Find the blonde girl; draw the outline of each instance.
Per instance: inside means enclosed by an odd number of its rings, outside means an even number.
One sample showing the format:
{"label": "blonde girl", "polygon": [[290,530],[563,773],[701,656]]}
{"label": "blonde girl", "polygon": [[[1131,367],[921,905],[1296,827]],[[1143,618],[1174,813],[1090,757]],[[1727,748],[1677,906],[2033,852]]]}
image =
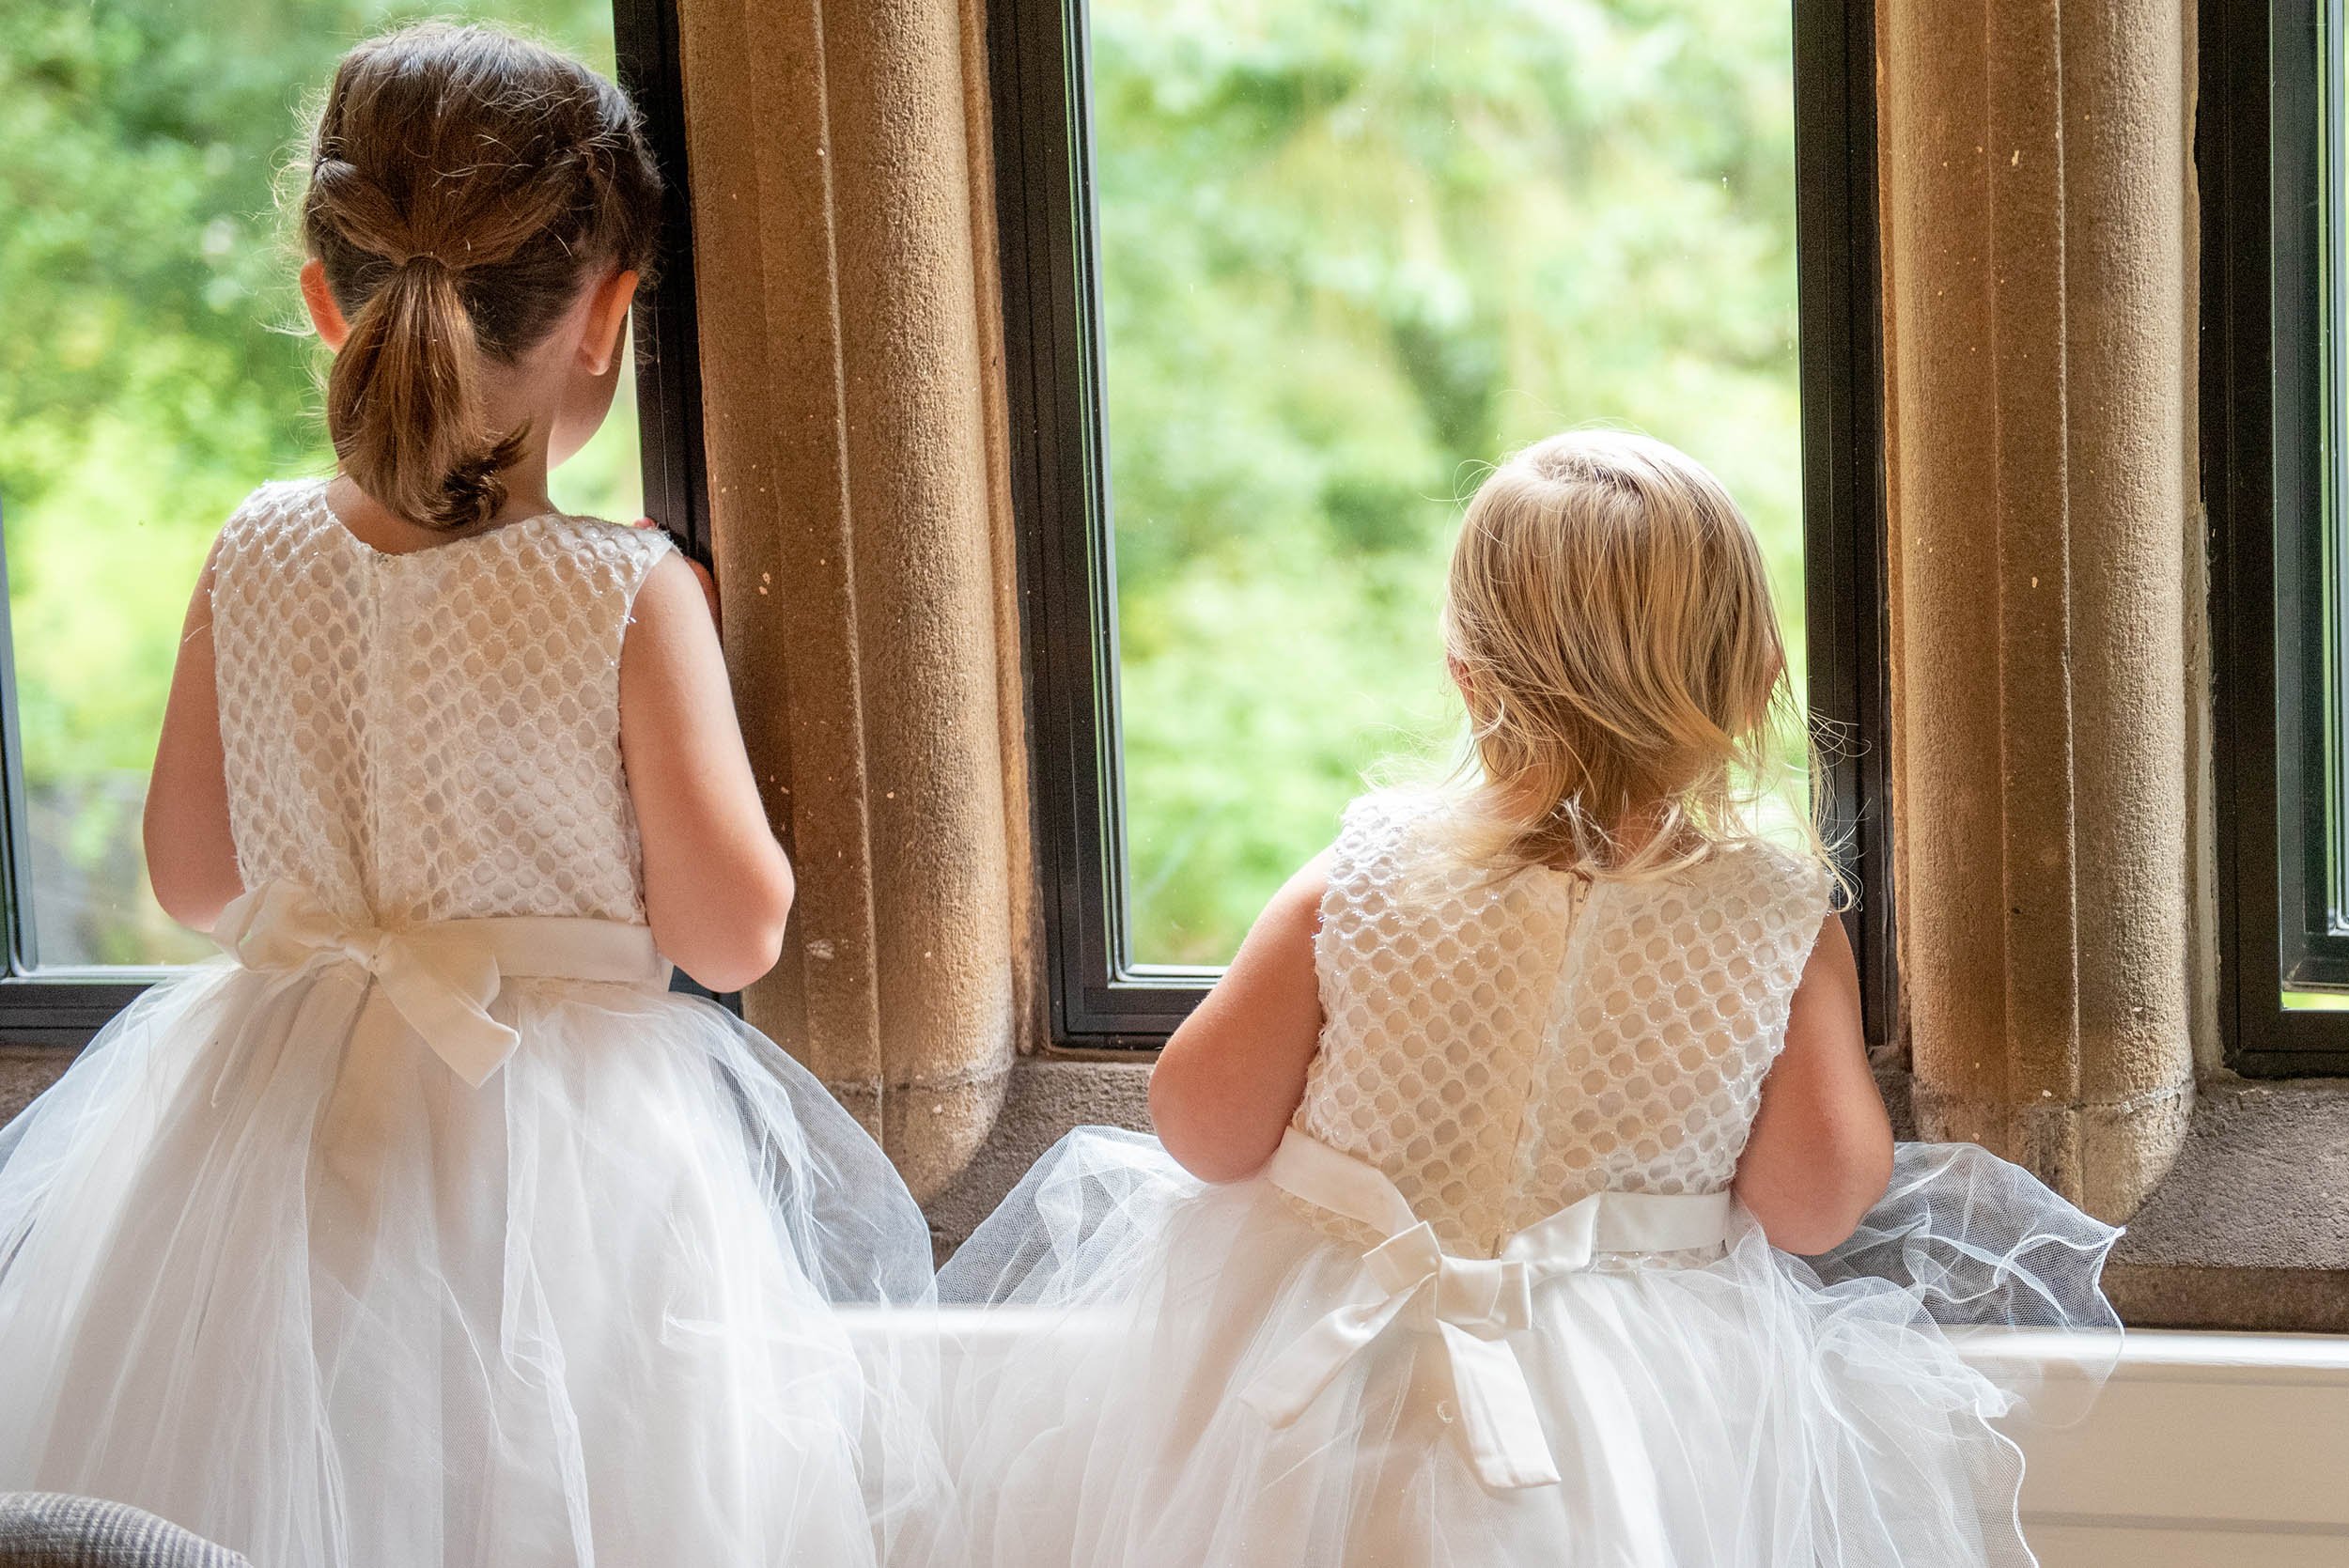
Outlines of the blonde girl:
{"label": "blonde girl", "polygon": [[1791,701],[1769,590],[1752,533],[1719,482],[1686,455],[1636,434],[1578,430],[1536,443],[1496,467],[1467,508],[1447,582],[1444,655],[1469,716],[1470,763],[1447,789],[1372,794],[1349,807],[1335,843],[1276,893],[1222,979],[1169,1042],[1151,1079],[1157,1140],[1081,1128],[1050,1154],[941,1274],[941,1294],[996,1309],[998,1355],[968,1361],[956,1412],[972,1541],[983,1561],[1084,1564],[1947,1564],[2030,1561],[2015,1527],[2014,1451],[1987,1423],[2013,1397],[1961,1359],[1932,1318],[2109,1323],[2092,1279],[2112,1234],[2019,1171],[1968,1146],[1895,1146],[1863,1049],[1856,972],[1816,835],[1777,843],[1764,822]]}

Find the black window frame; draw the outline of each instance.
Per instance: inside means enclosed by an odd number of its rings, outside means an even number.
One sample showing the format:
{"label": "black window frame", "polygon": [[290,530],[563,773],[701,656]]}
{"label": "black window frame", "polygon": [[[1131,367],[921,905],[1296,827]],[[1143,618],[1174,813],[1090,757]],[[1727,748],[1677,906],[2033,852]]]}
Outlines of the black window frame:
{"label": "black window frame", "polygon": [[[614,0],[614,43],[619,80],[638,107],[666,186],[659,279],[633,308],[632,328],[646,509],[698,561],[710,559],[710,520],[704,447],[681,67],[676,0]],[[81,1047],[169,970],[147,967],[36,968],[31,959],[31,838],[26,811],[5,561],[0,559],[0,941],[5,941],[5,970],[0,972],[0,1047]]]}
{"label": "black window frame", "polygon": [[[997,0],[988,10],[1014,513],[1017,524],[1050,1045],[1064,1050],[1128,1050],[1162,1045],[1220,970],[1137,964],[1123,951],[1120,751],[1117,745],[1114,562],[1100,388],[1105,384],[1091,170],[1084,0]],[[1890,735],[1873,0],[1793,0],[1799,339],[1810,708],[1825,756],[1829,832],[1859,895],[1847,923],[1859,964],[1868,1038],[1874,1048],[1894,1045],[1897,1021],[1888,748]]]}
{"label": "black window frame", "polygon": [[2349,922],[2326,806],[2342,785],[2339,734],[2329,735],[2324,666],[2337,639],[2344,561],[2326,558],[2325,506],[2341,504],[2345,424],[2329,336],[2349,324],[2327,240],[2343,223],[2343,171],[2327,148],[2343,104],[2339,54],[2325,40],[2342,37],[2342,0],[2203,0],[2198,21],[2199,85],[2195,154],[2201,202],[2201,489],[2208,515],[2220,1020],[2227,1065],[2249,1077],[2349,1073],[2349,1013],[2285,1008],[2284,989],[2349,989]]}

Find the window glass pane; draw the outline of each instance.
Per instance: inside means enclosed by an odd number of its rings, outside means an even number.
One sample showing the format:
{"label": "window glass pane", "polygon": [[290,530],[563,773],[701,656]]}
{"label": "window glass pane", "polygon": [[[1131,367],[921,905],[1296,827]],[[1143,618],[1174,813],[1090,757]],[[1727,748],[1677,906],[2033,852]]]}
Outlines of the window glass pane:
{"label": "window glass pane", "polygon": [[[395,8],[351,0],[98,0],[66,5],[0,0],[0,479],[32,873],[24,955],[43,967],[186,960],[206,946],[166,921],[147,892],[138,845],[138,815],[186,598],[219,522],[262,479],[329,472],[312,342],[300,332],[289,241],[272,201],[275,172],[298,145],[297,108],[322,88],[340,53],[367,33],[422,15],[487,17],[528,27],[608,71],[613,64],[612,11],[599,0],[510,0],[497,5]],[[602,434],[555,477],[557,505],[629,520],[641,508],[631,379],[622,378],[623,398]]]}
{"label": "window glass pane", "polygon": [[1573,423],[1625,422],[1684,446],[1719,472],[1756,525],[1769,559],[1799,693],[1803,660],[1791,8],[1735,0],[1092,0],[1091,67],[1118,594],[1129,954],[1140,963],[1221,963],[1277,883],[1325,843],[1366,764],[1448,737],[1455,722],[1436,637],[1437,602],[1457,501],[1498,453]]}
{"label": "window glass pane", "polygon": [[[2344,396],[2349,394],[2349,358],[2340,338],[2349,274],[2349,232],[2343,222],[2344,119],[2341,95],[2342,39],[2327,7],[2320,31],[2321,112],[2318,167],[2322,191],[2321,314],[2324,330],[2324,493],[2318,507],[2301,514],[2314,518],[2321,532],[2322,582],[2307,586],[2317,593],[2322,634],[2321,670],[2308,672],[2308,691],[2322,694],[2322,722],[2315,737],[2318,753],[2304,775],[2304,787],[2321,790],[2326,829],[2321,846],[2306,846],[2304,874],[2317,880],[2333,936],[2349,926],[2349,856],[2344,856],[2344,832],[2349,830],[2349,778],[2341,751],[2348,732],[2349,644],[2344,644],[2342,609],[2349,557],[2342,550],[2345,448]],[[2300,992],[2284,976],[2283,1006],[2329,1011],[2344,999]],[[2279,725],[2300,722],[2301,715],[2279,713]]]}

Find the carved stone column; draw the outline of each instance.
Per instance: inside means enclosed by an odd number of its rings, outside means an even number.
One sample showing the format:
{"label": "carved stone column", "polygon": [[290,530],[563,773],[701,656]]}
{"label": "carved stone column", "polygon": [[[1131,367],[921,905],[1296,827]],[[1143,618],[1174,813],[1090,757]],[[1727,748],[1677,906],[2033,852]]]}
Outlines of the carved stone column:
{"label": "carved stone column", "polygon": [[793,938],[782,966],[745,1000],[751,1017],[804,1060],[881,1138],[921,1196],[957,1172],[988,1133],[1011,1065],[1023,984],[1017,950],[1027,898],[1016,663],[1006,666],[1010,624],[990,218],[977,18],[954,0],[680,0],[708,454],[726,644],[752,754],[801,879]]}
{"label": "carved stone column", "polygon": [[1902,942],[1920,1124],[1928,1134],[1983,1141],[2111,1219],[2130,1212],[2175,1157],[2192,1096],[2188,862],[2189,561],[2199,547],[2189,485],[2191,334],[2186,86],[2176,0],[1888,0],[1879,15],[1884,243]]}

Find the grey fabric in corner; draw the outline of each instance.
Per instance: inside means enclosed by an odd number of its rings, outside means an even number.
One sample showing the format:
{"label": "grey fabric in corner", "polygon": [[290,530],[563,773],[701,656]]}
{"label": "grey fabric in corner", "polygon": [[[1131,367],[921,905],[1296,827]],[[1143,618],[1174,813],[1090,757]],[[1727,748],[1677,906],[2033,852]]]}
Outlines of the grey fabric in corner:
{"label": "grey fabric in corner", "polygon": [[62,1494],[0,1494],[0,1568],[253,1568],[245,1557],[210,1543],[155,1515],[120,1504]]}

